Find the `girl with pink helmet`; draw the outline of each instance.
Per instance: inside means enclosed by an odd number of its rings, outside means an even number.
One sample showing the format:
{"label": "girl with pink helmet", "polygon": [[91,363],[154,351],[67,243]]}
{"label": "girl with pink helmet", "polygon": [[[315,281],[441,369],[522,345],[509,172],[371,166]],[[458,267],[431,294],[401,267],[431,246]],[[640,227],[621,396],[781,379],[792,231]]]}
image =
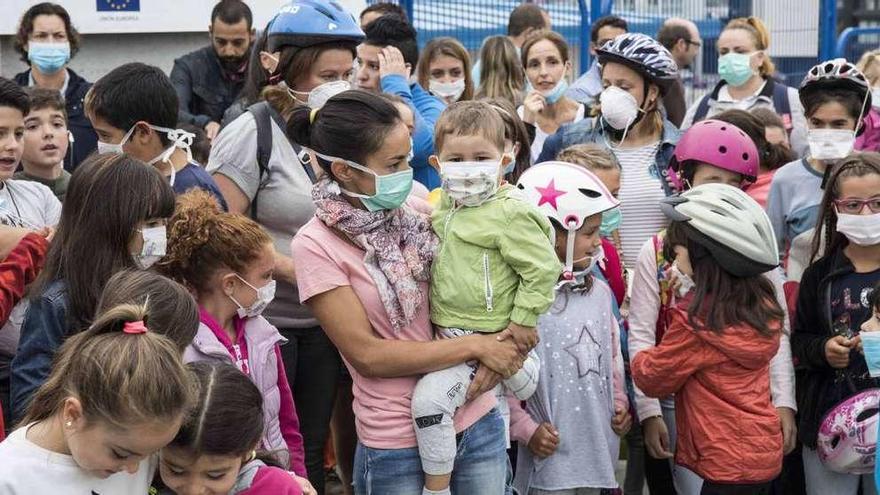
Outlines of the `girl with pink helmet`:
{"label": "girl with pink helmet", "polygon": [[[717,118],[696,123],[684,133],[675,150],[668,175],[672,183],[685,190],[704,184],[721,183],[740,188],[754,182],[759,172],[760,154],[752,138],[738,127],[724,120],[735,117],[721,114]],[[671,308],[694,287],[687,258],[667,260],[663,253],[665,231],[661,231],[643,244],[634,270],[628,318],[630,359],[634,359],[639,352],[658,346],[668,326]],[[635,401],[638,418],[642,426],[647,454],[656,459],[671,459],[675,450],[676,437],[674,404],[671,397],[660,399],[649,398],[636,387]],[[778,350],[770,365],[770,378],[773,403],[781,420],[785,452],[793,450],[795,439],[795,421],[794,374],[786,318]],[[699,493],[703,480],[687,469],[673,467],[673,476],[678,494]],[[783,276],[777,269],[764,274],[773,283],[778,303],[784,308]]]}

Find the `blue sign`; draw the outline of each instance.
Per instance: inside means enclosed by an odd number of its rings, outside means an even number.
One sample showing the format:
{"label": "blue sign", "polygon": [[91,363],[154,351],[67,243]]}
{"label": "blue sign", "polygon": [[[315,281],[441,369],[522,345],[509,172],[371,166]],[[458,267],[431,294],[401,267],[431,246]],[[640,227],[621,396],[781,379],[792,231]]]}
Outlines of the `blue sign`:
{"label": "blue sign", "polygon": [[139,12],[139,0],[97,0],[97,12]]}

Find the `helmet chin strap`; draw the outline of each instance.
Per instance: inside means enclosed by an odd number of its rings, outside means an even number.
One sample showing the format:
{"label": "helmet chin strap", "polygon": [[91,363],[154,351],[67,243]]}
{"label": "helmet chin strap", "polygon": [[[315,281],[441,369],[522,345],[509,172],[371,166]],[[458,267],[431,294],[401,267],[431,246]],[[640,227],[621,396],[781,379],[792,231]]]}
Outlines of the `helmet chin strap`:
{"label": "helmet chin strap", "polygon": [[566,253],[566,258],[565,267],[562,276],[565,281],[574,281],[573,264],[573,256],[574,244],[577,230],[574,226],[573,222],[570,222],[567,228]]}

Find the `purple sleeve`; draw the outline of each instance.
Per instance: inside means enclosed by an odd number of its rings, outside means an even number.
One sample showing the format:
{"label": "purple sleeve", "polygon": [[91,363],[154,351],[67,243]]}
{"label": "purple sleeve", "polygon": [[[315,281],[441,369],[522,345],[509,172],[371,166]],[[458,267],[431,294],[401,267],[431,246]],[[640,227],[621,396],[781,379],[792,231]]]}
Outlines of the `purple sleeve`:
{"label": "purple sleeve", "polygon": [[302,495],[302,490],[298,483],[288,472],[276,467],[261,467],[257,472],[249,488],[239,493],[242,495],[274,494],[272,495]]}
{"label": "purple sleeve", "polygon": [[279,421],[282,435],[287,444],[290,455],[290,468],[301,477],[307,477],[304,461],[304,448],[303,438],[300,432],[299,422],[290,386],[287,380],[286,373],[280,351],[280,346],[276,345],[275,351],[278,368],[278,386],[280,397]]}

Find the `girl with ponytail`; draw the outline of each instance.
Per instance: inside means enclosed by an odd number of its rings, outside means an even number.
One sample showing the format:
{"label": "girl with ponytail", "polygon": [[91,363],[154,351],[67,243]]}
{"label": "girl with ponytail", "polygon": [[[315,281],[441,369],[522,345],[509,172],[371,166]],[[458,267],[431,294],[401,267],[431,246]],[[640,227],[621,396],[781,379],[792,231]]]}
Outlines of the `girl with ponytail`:
{"label": "girl with ponytail", "polygon": [[277,452],[280,463],[301,476],[306,476],[302,438],[297,414],[279,346],[287,341],[261,314],[274,297],[275,250],[270,236],[259,224],[244,215],[223,212],[213,197],[200,191],[191,191],[179,197],[177,209],[169,224],[169,252],[159,265],[160,271],[186,285],[193,293],[199,306],[200,323],[195,337],[184,352],[185,362],[202,361],[232,363],[253,381],[263,396],[263,432],[261,436],[261,448]]}
{"label": "girl with ponytail", "polygon": [[0,446],[0,493],[16,494],[147,493],[156,466],[156,458],[153,454],[174,438],[193,399],[192,380],[171,340],[150,330],[151,315],[146,304],[119,304],[100,314],[88,329],[67,339],[57,354],[49,378],[35,393],[23,421]]}

